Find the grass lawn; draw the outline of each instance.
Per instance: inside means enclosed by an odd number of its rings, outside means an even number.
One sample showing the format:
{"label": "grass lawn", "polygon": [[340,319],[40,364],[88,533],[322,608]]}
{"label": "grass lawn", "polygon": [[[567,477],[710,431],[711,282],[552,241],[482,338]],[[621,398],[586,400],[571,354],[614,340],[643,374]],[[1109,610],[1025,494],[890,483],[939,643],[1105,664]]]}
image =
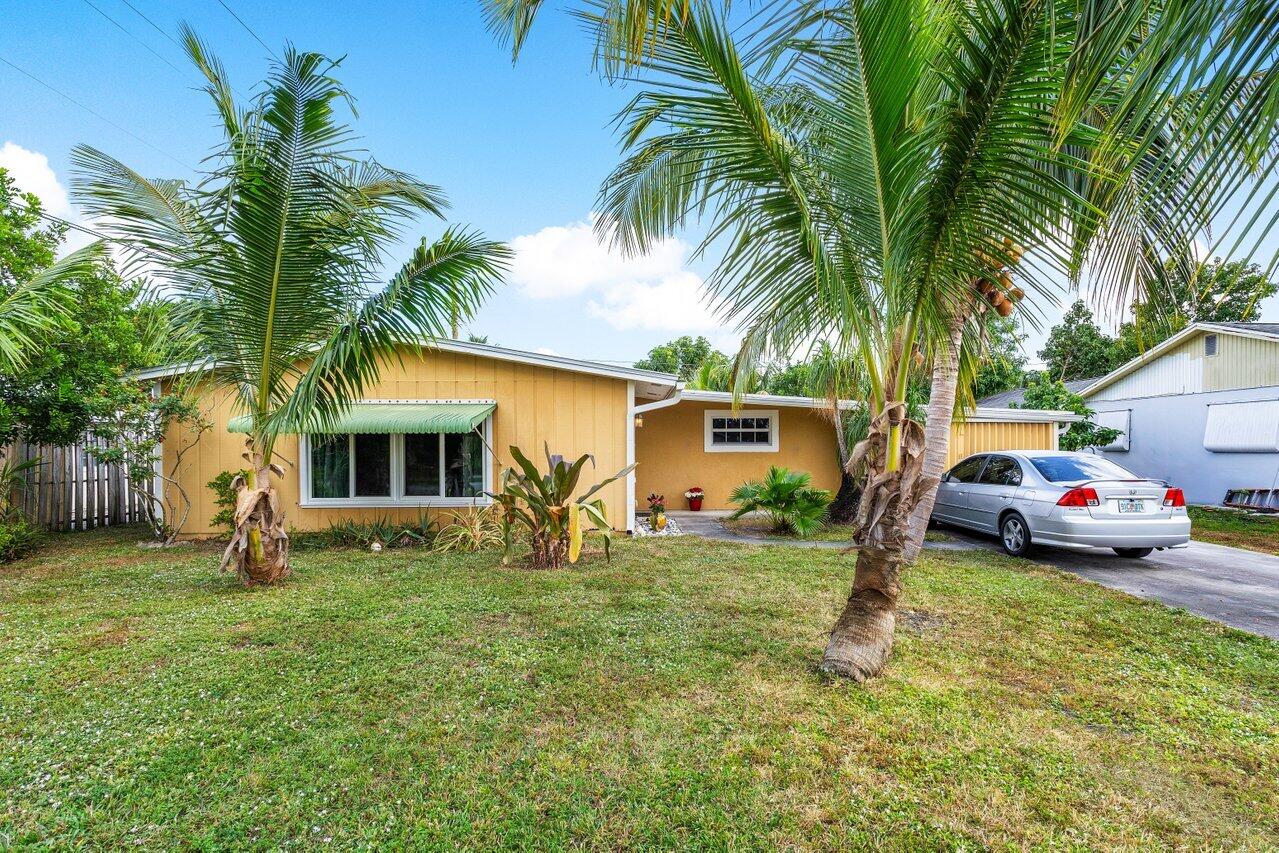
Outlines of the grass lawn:
{"label": "grass lawn", "polygon": [[[741,519],[725,519],[721,522],[730,530],[746,535],[774,538],[780,541],[791,540],[798,538],[790,534],[775,532],[766,521],[756,518],[743,518]],[[851,543],[853,534],[853,525],[831,524],[822,528],[806,538],[813,541],[823,541]],[[929,529],[925,535],[925,539],[931,541],[944,541],[951,538],[942,531]]]}
{"label": "grass lawn", "polygon": [[619,543],[611,565],[598,556],[572,570],[548,574],[498,566],[494,554],[442,557],[420,551],[298,553],[293,578],[281,588],[246,590],[216,571],[211,548],[140,552],[126,532],[58,536],[44,552],[0,571],[0,846],[354,846],[947,848],[980,846],[1272,848],[1279,844],[1279,644],[989,552],[929,553],[910,571],[895,656],[885,676],[864,687],[826,680],[814,669],[828,628],[851,580],[851,562],[837,551],[745,547],[684,537]]}
{"label": "grass lawn", "polygon": [[1199,540],[1272,554],[1279,555],[1279,516],[1265,516],[1209,507],[1192,506],[1187,509],[1192,521],[1192,538]]}

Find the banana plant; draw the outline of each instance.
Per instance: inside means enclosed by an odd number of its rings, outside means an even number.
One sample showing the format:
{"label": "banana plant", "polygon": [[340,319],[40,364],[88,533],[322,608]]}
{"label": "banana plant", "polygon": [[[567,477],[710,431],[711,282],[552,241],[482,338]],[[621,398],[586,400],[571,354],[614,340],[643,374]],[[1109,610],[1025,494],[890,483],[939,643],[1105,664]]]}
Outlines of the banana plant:
{"label": "banana plant", "polygon": [[485,493],[500,507],[502,520],[503,563],[509,563],[514,543],[514,531],[518,525],[528,530],[534,568],[559,569],[565,561],[576,563],[580,556],[583,538],[583,523],[593,523],[603,538],[606,559],[610,557],[612,527],[607,518],[607,510],[602,499],[592,497],[606,486],[627,475],[635,467],[632,463],[610,477],[592,486],[579,496],[574,497],[583,469],[588,461],[594,466],[594,457],[588,453],[570,463],[561,456],[550,454],[549,445],[543,445],[549,473],[543,474],[532,461],[515,446],[508,447],[517,467],[503,469],[500,479],[501,491]]}

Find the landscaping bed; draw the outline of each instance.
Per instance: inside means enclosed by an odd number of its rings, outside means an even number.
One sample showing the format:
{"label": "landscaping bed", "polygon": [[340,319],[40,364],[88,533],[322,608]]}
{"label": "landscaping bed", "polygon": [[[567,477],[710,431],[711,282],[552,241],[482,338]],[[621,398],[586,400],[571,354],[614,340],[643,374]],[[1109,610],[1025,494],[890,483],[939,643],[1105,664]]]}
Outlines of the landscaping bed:
{"label": "landscaping bed", "polygon": [[981,846],[1266,848],[1279,845],[1279,644],[990,552],[928,552],[908,574],[894,657],[885,675],[864,687],[829,680],[816,671],[825,634],[852,580],[851,560],[836,550],[753,548],[683,536],[617,542],[611,564],[595,553],[569,571],[502,568],[495,553],[447,556],[413,548],[379,552],[334,549],[300,553],[286,585],[248,590],[215,571],[214,546],[143,552],[127,531],[53,536],[44,552],[0,570],[0,845],[203,847],[362,845],[509,847],[932,847]]}

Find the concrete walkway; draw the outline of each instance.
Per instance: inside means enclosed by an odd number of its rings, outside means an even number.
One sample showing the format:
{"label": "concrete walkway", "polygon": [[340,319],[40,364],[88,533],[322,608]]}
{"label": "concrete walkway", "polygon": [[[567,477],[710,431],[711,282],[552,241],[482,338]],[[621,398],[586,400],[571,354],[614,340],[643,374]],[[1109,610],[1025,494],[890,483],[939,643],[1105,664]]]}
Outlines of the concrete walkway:
{"label": "concrete walkway", "polygon": [[[1230,626],[1279,640],[1279,557],[1194,540],[1187,549],[1157,551],[1142,560],[1124,559],[1107,550],[1078,551],[1050,548],[1039,549],[1032,560],[1133,595],[1183,609]],[[739,535],[725,528],[721,522],[728,512],[669,512],[686,534],[742,544],[843,550],[847,543],[780,539],[756,535]],[[947,527],[948,541],[926,541],[925,548],[936,550],[1001,550],[995,538]]]}

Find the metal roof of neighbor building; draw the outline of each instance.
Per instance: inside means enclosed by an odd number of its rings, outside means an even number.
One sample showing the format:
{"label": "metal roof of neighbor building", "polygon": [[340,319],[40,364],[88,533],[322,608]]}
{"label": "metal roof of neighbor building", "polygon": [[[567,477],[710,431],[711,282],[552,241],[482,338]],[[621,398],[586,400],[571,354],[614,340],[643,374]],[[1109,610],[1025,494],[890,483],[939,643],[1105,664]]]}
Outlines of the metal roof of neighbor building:
{"label": "metal roof of neighbor building", "polygon": [[[1025,388],[1018,388],[987,396],[977,401],[977,406],[983,408],[1008,408],[1015,404],[1019,407],[1024,403]],[[1063,382],[1067,390],[1075,393],[1079,393],[1091,384],[1097,381],[1098,377],[1090,377],[1088,378],[1068,380]]]}

